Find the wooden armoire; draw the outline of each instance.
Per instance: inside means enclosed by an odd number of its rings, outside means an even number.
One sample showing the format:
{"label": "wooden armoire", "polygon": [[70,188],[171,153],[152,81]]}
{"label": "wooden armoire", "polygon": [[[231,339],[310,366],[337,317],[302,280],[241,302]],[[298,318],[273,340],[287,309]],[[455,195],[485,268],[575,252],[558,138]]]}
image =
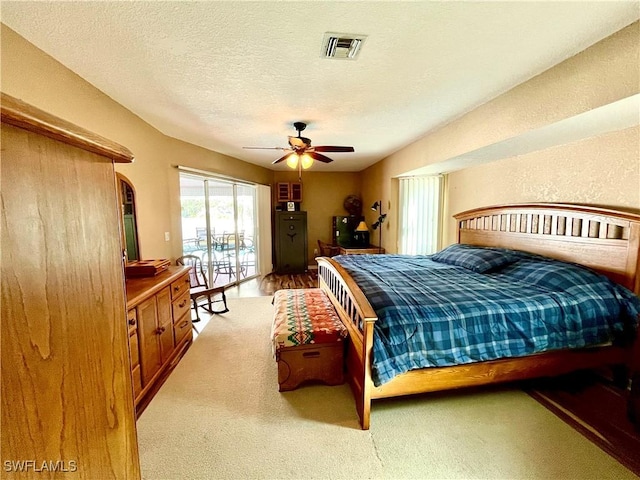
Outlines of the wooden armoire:
{"label": "wooden armoire", "polygon": [[126,317],[124,277],[114,162],[131,162],[133,157],[127,149],[2,93],[1,104],[2,241],[1,368],[1,439],[3,472],[13,478],[58,478],[62,475],[90,479],[137,479],[140,475]]}

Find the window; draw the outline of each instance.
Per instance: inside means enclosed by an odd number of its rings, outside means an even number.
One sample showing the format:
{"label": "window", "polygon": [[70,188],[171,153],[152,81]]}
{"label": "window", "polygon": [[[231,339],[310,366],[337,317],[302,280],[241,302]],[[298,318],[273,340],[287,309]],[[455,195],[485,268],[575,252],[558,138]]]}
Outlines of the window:
{"label": "window", "polygon": [[435,252],[440,248],[441,227],[442,184],[443,176],[401,177],[399,181],[400,212],[399,233],[400,253],[413,255],[420,254],[430,254]]}

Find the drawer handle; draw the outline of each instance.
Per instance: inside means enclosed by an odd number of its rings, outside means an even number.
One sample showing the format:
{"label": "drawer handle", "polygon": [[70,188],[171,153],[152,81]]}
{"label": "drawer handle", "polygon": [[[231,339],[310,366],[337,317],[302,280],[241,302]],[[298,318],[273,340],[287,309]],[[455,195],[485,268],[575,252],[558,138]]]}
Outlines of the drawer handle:
{"label": "drawer handle", "polygon": [[165,327],[159,327],[156,332],[159,335],[163,333],[166,329]]}
{"label": "drawer handle", "polygon": [[178,292],[180,290],[180,286],[179,285],[175,285],[177,286],[174,286],[174,292]]}
{"label": "drawer handle", "polygon": [[178,327],[180,328],[184,328],[190,323],[188,322],[190,321],[186,320]]}
{"label": "drawer handle", "polygon": [[136,322],[135,318],[130,318],[128,322],[130,326],[131,324],[132,326],[136,324]]}
{"label": "drawer handle", "polygon": [[303,353],[303,357],[309,358],[313,358],[321,356],[319,351],[314,351],[312,352],[305,352]]}
{"label": "drawer handle", "polygon": [[186,305],[187,301],[185,298],[178,306],[180,307],[178,308],[182,308]]}

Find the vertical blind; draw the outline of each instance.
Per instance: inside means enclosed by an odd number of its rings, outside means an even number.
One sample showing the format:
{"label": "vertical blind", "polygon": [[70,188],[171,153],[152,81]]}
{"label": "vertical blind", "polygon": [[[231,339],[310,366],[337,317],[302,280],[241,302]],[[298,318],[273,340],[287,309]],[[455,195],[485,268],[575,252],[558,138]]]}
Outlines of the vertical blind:
{"label": "vertical blind", "polygon": [[400,248],[400,253],[413,255],[434,253],[438,250],[439,244],[441,223],[440,221],[442,176],[424,176],[420,177],[412,177],[400,178],[399,185],[400,207],[400,230],[399,234]]}

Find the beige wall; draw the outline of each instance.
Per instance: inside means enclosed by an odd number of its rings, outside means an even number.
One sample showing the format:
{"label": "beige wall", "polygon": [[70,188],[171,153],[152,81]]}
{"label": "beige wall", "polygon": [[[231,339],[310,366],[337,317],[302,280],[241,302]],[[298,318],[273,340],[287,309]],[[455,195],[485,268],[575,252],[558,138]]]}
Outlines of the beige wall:
{"label": "beige wall", "polygon": [[380,242],[379,231],[371,231],[371,225],[378,219],[378,213],[369,208],[377,201],[382,201],[382,213],[388,214],[382,227],[382,246],[388,254],[396,252],[398,216],[398,207],[397,203],[398,193],[398,181],[394,177],[392,162],[382,161],[365,170],[362,175],[362,195],[364,208],[363,212],[367,224],[370,228],[370,237],[371,243],[377,246]]}
{"label": "beige wall", "polygon": [[[496,161],[489,164],[465,169],[449,175],[449,215],[484,205],[526,202],[537,202],[582,203],[607,207],[635,209],[640,213],[640,126],[517,157]],[[455,222],[448,222],[448,238],[452,243],[455,238]]]}
{"label": "beige wall", "polygon": [[[307,211],[308,233],[308,264],[315,267],[314,251],[317,247],[317,241],[322,240],[329,243],[332,241],[332,216],[348,214],[343,206],[344,199],[351,194],[360,195],[360,173],[339,172],[331,173],[314,172],[309,170],[302,173],[303,195],[303,200],[301,204],[301,210]],[[289,171],[274,172],[274,182],[298,182],[298,172]]]}
{"label": "beige wall", "polygon": [[[630,96],[640,92],[640,78],[638,66],[640,59],[640,23],[636,22],[588,49],[477,108],[455,121],[424,137],[364,171],[362,182],[364,199],[372,199],[380,195],[391,203],[390,220],[385,230],[383,244],[388,250],[395,251],[397,236],[397,184],[394,178],[414,169],[439,162],[553,123]],[[501,160],[485,166],[466,169],[452,176],[452,181],[447,194],[448,209],[445,213],[446,219],[459,210],[494,203],[512,203],[525,200],[597,203],[607,202],[612,206],[629,206],[639,209],[638,194],[640,175],[636,167],[638,160],[638,143],[637,128],[624,133],[607,135],[600,138],[533,153],[517,158]],[[610,178],[594,184],[594,176],[598,172],[607,177],[629,175],[619,188]],[[506,187],[509,178],[516,171],[529,186]],[[562,181],[563,189],[553,186],[553,182],[570,176],[571,182]],[[594,154],[594,148],[607,151],[603,156]],[[589,168],[583,168],[581,158],[588,158]],[[622,171],[613,172],[621,162],[626,166]],[[624,157],[610,161],[618,152]],[[451,232],[452,219],[448,221],[447,232]],[[454,238],[450,236],[444,241],[449,244]]]}
{"label": "beige wall", "polygon": [[[268,185],[274,180],[272,171],[168,137],[164,135],[4,25],[1,25],[1,91],[125,146],[134,153],[136,160],[132,165],[118,165],[116,169],[129,178],[136,189],[139,225],[140,248],[144,258],[174,258],[181,254],[181,239],[178,173],[174,165],[184,165],[219,173],[245,180]],[[170,232],[171,241],[165,242],[164,232]]]}

